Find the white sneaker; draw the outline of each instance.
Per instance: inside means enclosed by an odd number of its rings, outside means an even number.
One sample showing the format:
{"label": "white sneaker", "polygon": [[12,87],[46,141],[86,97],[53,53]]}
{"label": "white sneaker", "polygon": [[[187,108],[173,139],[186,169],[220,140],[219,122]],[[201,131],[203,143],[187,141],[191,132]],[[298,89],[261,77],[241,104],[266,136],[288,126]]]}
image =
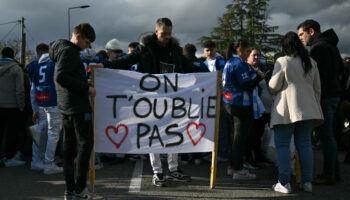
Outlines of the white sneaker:
{"label": "white sneaker", "polygon": [[256,179],[256,175],[254,174],[249,173],[249,171],[245,169],[244,169],[237,171],[233,172],[233,177],[231,177],[235,180],[251,180]]}
{"label": "white sneaker", "polygon": [[25,165],[25,161],[22,161],[18,160],[14,157],[10,159],[5,161],[4,164],[6,167],[12,167]]}
{"label": "white sneaker", "polygon": [[312,192],[312,183],[310,182],[305,182],[303,185],[303,190],[306,192]]}
{"label": "white sneaker", "polygon": [[233,174],[233,170],[231,166],[227,166],[227,176],[232,176]]}
{"label": "white sneaker", "polygon": [[61,173],[63,172],[63,168],[62,167],[58,167],[55,163],[50,163],[52,164],[45,164],[44,167],[44,174],[48,175],[52,174]]}
{"label": "white sneaker", "polygon": [[288,183],[284,185],[282,185],[279,181],[278,183],[272,186],[272,189],[277,192],[288,194],[291,193],[291,188],[290,183]]}
{"label": "white sneaker", "polygon": [[44,165],[43,161],[38,161],[34,162],[36,161],[31,161],[31,170],[43,170],[44,169]]}

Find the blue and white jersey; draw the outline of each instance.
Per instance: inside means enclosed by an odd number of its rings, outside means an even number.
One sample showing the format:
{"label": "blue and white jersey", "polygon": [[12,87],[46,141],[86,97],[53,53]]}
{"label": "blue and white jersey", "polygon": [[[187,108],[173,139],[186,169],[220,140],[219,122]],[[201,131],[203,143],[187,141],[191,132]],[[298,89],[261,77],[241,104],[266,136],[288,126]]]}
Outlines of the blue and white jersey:
{"label": "blue and white jersey", "polygon": [[[96,52],[94,50],[90,49],[85,49],[85,50],[81,52],[80,56],[85,68],[86,71],[87,67],[88,66],[94,64],[102,63],[104,62],[104,58],[102,56],[98,55],[96,55]],[[87,78],[90,79],[91,77],[91,73],[89,72],[87,72]]]}
{"label": "blue and white jersey", "polygon": [[253,80],[257,75],[256,71],[254,70],[245,62],[237,55],[233,55],[226,63],[224,68],[222,77],[223,89],[223,101],[226,103],[241,106],[248,106],[252,105],[251,91],[246,91],[241,87],[243,84]]}
{"label": "blue and white jersey", "polygon": [[39,66],[38,59],[34,58],[36,59],[34,59],[25,67],[27,67],[28,75],[30,79],[31,84],[33,83],[33,79],[34,75],[38,69]]}
{"label": "blue and white jersey", "polygon": [[213,72],[214,71],[222,71],[224,69],[226,62],[224,58],[219,54],[217,52],[215,59],[211,60],[212,61],[205,60],[203,63],[209,71]]}
{"label": "blue and white jersey", "polygon": [[33,79],[33,83],[35,99],[38,105],[42,107],[57,106],[57,96],[55,88],[54,79],[54,70],[55,64],[51,59],[50,61],[49,54],[47,53],[41,56],[38,62],[38,66],[37,70],[34,71]]}

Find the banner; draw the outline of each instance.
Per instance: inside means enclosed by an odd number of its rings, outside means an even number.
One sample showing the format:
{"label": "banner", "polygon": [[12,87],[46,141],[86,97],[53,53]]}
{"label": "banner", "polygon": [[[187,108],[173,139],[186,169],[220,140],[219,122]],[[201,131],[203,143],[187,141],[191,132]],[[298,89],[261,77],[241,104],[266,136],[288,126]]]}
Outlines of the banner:
{"label": "banner", "polygon": [[209,152],[213,151],[216,108],[217,82],[217,72],[205,73],[178,74],[174,73],[168,74],[145,74],[131,71],[108,69],[95,69],[95,83],[96,95],[94,105],[94,116],[95,152],[122,153],[133,153],[137,154],[152,153],[175,153],[198,152]]}

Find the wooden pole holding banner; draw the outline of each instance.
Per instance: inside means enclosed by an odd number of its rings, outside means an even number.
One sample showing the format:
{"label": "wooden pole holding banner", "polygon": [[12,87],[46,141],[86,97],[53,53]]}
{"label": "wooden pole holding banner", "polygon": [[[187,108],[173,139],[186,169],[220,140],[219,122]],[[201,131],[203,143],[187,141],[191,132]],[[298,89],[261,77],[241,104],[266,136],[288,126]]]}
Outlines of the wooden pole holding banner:
{"label": "wooden pole holding banner", "polygon": [[[94,192],[95,176],[95,143],[94,141],[93,146],[90,159],[89,179],[90,189],[93,193]],[[93,137],[95,137],[94,130],[94,98],[91,94],[91,103],[92,111],[93,111],[91,115],[92,115],[91,117],[92,123],[92,127]],[[94,87],[95,83],[95,79],[94,74],[95,69],[93,67],[91,70],[92,84]]]}
{"label": "wooden pole holding banner", "polygon": [[210,183],[210,188],[212,189],[215,187],[217,170],[217,162],[218,146],[219,132],[220,112],[221,93],[222,83],[222,77],[221,79],[222,74],[221,71],[218,71],[217,78],[217,91],[216,108],[216,112],[215,129],[214,142],[214,146],[212,154],[211,176]]}

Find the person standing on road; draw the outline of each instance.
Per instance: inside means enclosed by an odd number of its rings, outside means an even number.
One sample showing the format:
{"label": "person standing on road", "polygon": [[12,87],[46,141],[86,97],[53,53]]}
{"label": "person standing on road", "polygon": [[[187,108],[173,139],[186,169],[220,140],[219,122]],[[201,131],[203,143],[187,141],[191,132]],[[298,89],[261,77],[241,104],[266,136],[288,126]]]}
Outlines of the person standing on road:
{"label": "person standing on road", "polygon": [[[226,62],[224,57],[217,52],[216,45],[212,40],[209,40],[203,43],[203,53],[205,57],[205,61],[203,63],[204,67],[210,71],[211,72],[220,71],[222,72],[225,66]],[[219,135],[218,156],[218,162],[226,161],[227,159],[228,153],[227,136],[227,123],[223,106],[221,106],[220,109],[220,114]],[[220,104],[223,105],[223,103],[222,98]]]}
{"label": "person standing on road", "polygon": [[339,78],[345,68],[337,46],[339,40],[333,28],[321,33],[320,24],[314,20],[309,19],[297,26],[299,39],[306,46],[311,46],[310,55],[316,62],[320,76],[321,84],[321,105],[323,114],[325,119],[324,124],[316,129],[316,133],[320,139],[323,155],[323,172],[314,181],[315,184],[329,185],[333,185],[340,180],[338,153],[337,144],[334,135],[334,123],[335,113],[339,103],[342,90]]}
{"label": "person standing on road", "polygon": [[230,144],[229,147],[229,164],[227,170],[227,175],[232,175],[233,180],[251,180],[256,178],[256,175],[251,173],[243,167],[243,160],[248,138],[250,137],[251,130],[255,116],[261,116],[264,109],[256,91],[256,87],[258,84],[265,76],[264,72],[254,70],[245,62],[250,54],[251,48],[250,44],[247,41],[239,39],[234,43],[229,43],[226,54],[227,61],[224,69],[222,78],[223,88],[223,105],[228,123],[228,140]]}
{"label": "person standing on road", "polygon": [[[47,136],[46,148],[45,152],[44,161],[44,174],[50,175],[48,174],[63,173],[63,168],[56,165],[54,161],[56,149],[62,127],[62,117],[58,109],[57,104],[57,98],[54,81],[54,75],[55,63],[50,59],[48,54],[49,46],[45,44],[41,44],[46,46],[46,53],[42,54],[38,62],[38,68],[33,77],[33,86],[35,97],[36,104],[39,106],[39,114],[40,116],[39,129],[44,132]],[[39,149],[43,149],[40,146]]]}
{"label": "person standing on road", "polygon": [[272,76],[269,83],[270,90],[276,95],[272,108],[271,117],[271,127],[273,127],[275,144],[277,151],[278,172],[279,174],[278,183],[273,186],[274,191],[284,193],[291,193],[290,176],[291,178],[290,169],[291,163],[289,147],[292,135],[294,134],[294,140],[300,161],[302,182],[304,191],[311,192],[312,188],[313,155],[311,143],[311,136],[313,127],[324,121],[320,104],[321,86],[318,70],[316,66],[316,62],[308,56],[308,52],[303,46],[299,39],[297,34],[293,32],[289,32],[283,37],[281,42],[283,57],[278,58],[275,64]]}
{"label": "person standing on road", "polygon": [[0,65],[0,155],[2,150],[3,138],[7,139],[6,140],[5,145],[5,157],[0,160],[6,167],[20,166],[25,164],[25,162],[17,159],[15,155],[19,148],[17,144],[19,139],[19,128],[17,122],[20,112],[24,110],[25,106],[24,76],[23,71],[19,65],[14,59],[14,52],[12,48],[8,47],[4,47],[1,52]]}
{"label": "person standing on road", "polygon": [[244,164],[243,164],[245,168],[250,169],[258,169],[267,164],[267,165],[272,164],[265,156],[261,146],[262,142],[262,137],[265,131],[265,125],[270,123],[270,115],[272,103],[273,99],[272,100],[272,95],[268,87],[268,77],[270,77],[273,71],[268,70],[266,66],[261,62],[261,52],[258,48],[253,48],[248,58],[247,59],[247,63],[256,71],[260,71],[264,72],[267,76],[265,79],[260,81],[258,85],[258,93],[265,108],[265,112],[263,114],[260,118],[254,120],[251,137],[248,141],[246,156]]}
{"label": "person standing on road", "polygon": [[[89,162],[94,140],[93,135],[91,115],[92,111],[89,100],[89,92],[93,98],[96,94],[95,90],[88,82],[85,69],[80,57],[80,51],[88,48],[95,39],[95,32],[92,26],[87,23],[83,23],[76,26],[73,31],[71,40],[56,40],[50,49],[49,54],[51,59],[56,63],[54,77],[57,95],[58,107],[63,117],[64,140],[63,145],[63,162],[64,174],[66,186],[65,199],[73,198],[90,199],[91,197],[86,186],[87,177],[89,166]],[[79,144],[78,154],[76,161],[76,167],[74,167],[75,152],[77,148],[77,144]]]}
{"label": "person standing on road", "polygon": [[[136,47],[131,53],[117,60],[100,64],[90,66],[90,68],[96,67],[97,68],[104,68],[125,69],[130,70],[134,64],[138,63],[137,71],[143,73],[159,74],[168,73],[178,73],[201,72],[205,71],[194,65],[182,55],[182,50],[177,40],[172,35],[172,28],[173,26],[171,20],[167,18],[159,18],[156,23],[155,32],[152,34],[146,34],[141,37],[141,44]],[[178,166],[178,154],[174,153],[168,155],[168,168],[167,179],[172,180],[185,182],[187,181],[191,181],[191,177],[183,173]],[[150,160],[154,174],[152,181],[153,184],[157,186],[165,186],[165,178],[163,174],[162,163],[161,164],[160,154],[150,153]]]}

